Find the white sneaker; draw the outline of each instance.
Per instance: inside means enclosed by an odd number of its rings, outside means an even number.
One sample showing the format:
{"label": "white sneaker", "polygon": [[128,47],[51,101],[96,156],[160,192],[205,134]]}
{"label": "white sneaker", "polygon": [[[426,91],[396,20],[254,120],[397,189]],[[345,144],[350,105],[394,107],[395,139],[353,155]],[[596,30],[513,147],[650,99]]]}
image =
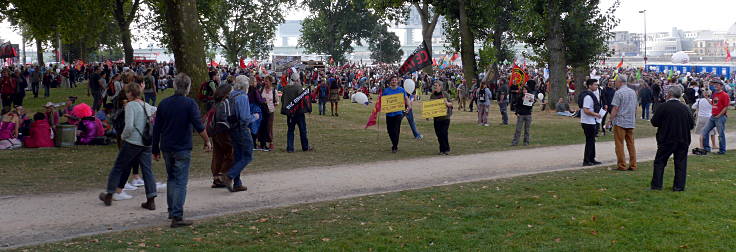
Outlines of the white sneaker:
{"label": "white sneaker", "polygon": [[133,179],[132,183],[130,183],[134,186],[139,187],[144,186],[145,183],[144,182],[142,179],[138,178],[139,179]]}
{"label": "white sneaker", "polygon": [[124,200],[128,200],[133,198],[133,196],[128,194],[124,191],[120,193],[114,193],[112,198],[114,199],[112,200],[119,201]]}
{"label": "white sneaker", "polygon": [[158,182],[156,184],[156,189],[159,190],[159,191],[167,188],[167,184],[166,183]]}
{"label": "white sneaker", "polygon": [[136,190],[137,188],[137,187],[130,184],[131,183],[126,183],[123,189],[125,191],[132,190]]}
{"label": "white sneaker", "polygon": [[488,124],[483,124],[483,126],[488,127],[490,125]]}

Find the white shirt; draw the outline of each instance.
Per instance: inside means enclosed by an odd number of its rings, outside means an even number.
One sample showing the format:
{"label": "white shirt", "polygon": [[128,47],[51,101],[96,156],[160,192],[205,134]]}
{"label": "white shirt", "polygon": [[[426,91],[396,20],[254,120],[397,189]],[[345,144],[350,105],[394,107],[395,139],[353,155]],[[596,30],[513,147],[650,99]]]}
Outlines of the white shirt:
{"label": "white shirt", "polygon": [[710,118],[712,113],[712,106],[709,101],[705,98],[700,98],[692,105],[692,109],[696,109],[697,111],[698,118]]}
{"label": "white shirt", "polygon": [[[586,114],[584,110],[580,110],[581,119],[581,123],[584,124],[597,124],[596,121],[596,117]],[[589,95],[588,95],[584,98],[583,103],[583,108],[588,108],[590,111],[595,112],[594,109],[594,102],[591,96]]]}

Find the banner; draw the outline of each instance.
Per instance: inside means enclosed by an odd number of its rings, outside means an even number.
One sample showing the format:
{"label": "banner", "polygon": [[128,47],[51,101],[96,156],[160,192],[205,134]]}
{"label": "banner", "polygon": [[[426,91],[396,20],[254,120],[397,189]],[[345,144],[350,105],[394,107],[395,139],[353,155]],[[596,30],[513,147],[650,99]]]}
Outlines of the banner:
{"label": "banner", "polygon": [[422,117],[425,118],[432,118],[436,117],[445,116],[447,115],[447,107],[445,103],[445,99],[438,99],[434,100],[422,102]]}
{"label": "banner", "polygon": [[246,68],[246,64],[244,62],[244,58],[240,58],[239,61],[239,67],[242,69]]}
{"label": "banner", "polygon": [[278,56],[274,55],[272,63],[273,63],[273,71],[278,72],[286,72],[288,68],[294,67],[301,68],[301,56]]}
{"label": "banner", "polygon": [[377,118],[378,114],[381,110],[381,104],[382,90],[380,90],[378,96],[378,100],[373,109],[371,115],[370,115],[367,123],[364,128],[368,128],[369,127],[377,124]]}
{"label": "banner", "polygon": [[404,94],[402,93],[400,94],[396,94],[384,96],[381,96],[380,103],[381,101],[381,112],[388,113],[394,112],[401,111],[405,109],[405,103]]}
{"label": "banner", "polygon": [[421,45],[409,56],[399,69],[399,75],[403,75],[407,73],[415,72],[423,68],[432,64],[431,58],[427,49],[426,41],[423,41]]}

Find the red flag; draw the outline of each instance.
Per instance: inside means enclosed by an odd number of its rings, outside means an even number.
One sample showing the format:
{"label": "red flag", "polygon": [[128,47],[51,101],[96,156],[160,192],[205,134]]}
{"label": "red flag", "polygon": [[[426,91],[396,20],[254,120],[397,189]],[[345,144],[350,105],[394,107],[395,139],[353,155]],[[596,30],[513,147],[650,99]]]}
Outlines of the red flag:
{"label": "red flag", "polygon": [[436,66],[438,65],[436,59],[433,58],[433,64],[431,65]]}
{"label": "red flag", "polygon": [[728,47],[728,46],[727,44],[725,48],[726,52],[726,62],[730,62],[731,60],[731,56],[730,51]]}
{"label": "red flag", "polygon": [[110,60],[106,60],[105,62],[108,67],[111,68],[112,66],[112,62]]}
{"label": "red flag", "polygon": [[453,62],[459,57],[458,53],[454,53],[450,60],[450,61],[454,61]]}
{"label": "red flag", "polygon": [[377,118],[378,114],[381,110],[381,100],[382,90],[379,91],[378,99],[370,116],[369,117],[368,121],[364,128],[368,129],[367,128],[369,127],[377,124]]}
{"label": "red flag", "polygon": [[244,58],[240,58],[239,63],[240,68],[242,69],[246,68],[246,66],[244,62]]}
{"label": "red flag", "polygon": [[618,64],[616,68],[621,68],[623,65],[623,58],[621,58],[621,60]]}
{"label": "red flag", "polygon": [[64,59],[62,59],[61,62],[62,65],[66,65],[66,61],[65,63]]}
{"label": "red flag", "polygon": [[514,85],[521,85],[527,82],[529,78],[525,71],[521,69],[518,65],[514,64],[511,73],[509,82],[509,86]]}
{"label": "red flag", "polygon": [[213,60],[211,60],[210,65],[214,67],[218,67],[220,65],[218,63]]}

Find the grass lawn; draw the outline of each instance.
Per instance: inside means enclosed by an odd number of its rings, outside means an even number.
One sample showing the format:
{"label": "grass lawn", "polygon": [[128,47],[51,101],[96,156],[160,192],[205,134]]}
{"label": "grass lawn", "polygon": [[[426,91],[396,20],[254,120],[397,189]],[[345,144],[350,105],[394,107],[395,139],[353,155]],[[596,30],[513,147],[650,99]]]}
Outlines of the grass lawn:
{"label": "grass lawn", "polygon": [[[173,229],[158,227],[99,235],[27,248],[36,251],[180,250],[189,251],[321,251],[336,250],[359,251],[405,250],[412,251],[534,251],[538,250],[561,251],[672,251],[685,248],[700,251],[733,251],[736,247],[736,232],[733,214],[736,179],[733,163],[736,156],[732,153],[724,156],[691,157],[689,165],[687,192],[647,191],[651,174],[651,162],[643,163],[639,172],[620,172],[601,168],[551,173],[385,194],[218,217],[200,221],[191,228]],[[670,164],[665,173],[665,187],[671,186],[674,171]]]}
{"label": "grass lawn", "polygon": [[[354,104],[344,100],[340,103],[340,117],[318,116],[316,103],[307,120],[310,144],[316,148],[315,152],[285,153],[286,128],[284,116],[277,114],[274,130],[276,152],[255,152],[254,160],[247,168],[248,173],[280,169],[289,169],[313,166],[324,166],[350,163],[427,157],[438,153],[438,144],[434,133],[432,121],[421,118],[421,106],[416,104],[415,116],[418,128],[425,138],[420,141],[414,140],[406,119],[402,126],[399,153],[394,155],[390,153],[390,143],[385,127],[383,114],[379,118],[379,127],[363,128],[373,107]],[[0,169],[0,195],[12,195],[83,190],[93,188],[103,188],[117,153],[116,146],[79,146],[68,148],[34,149],[24,149],[9,151],[0,151],[0,164],[11,169]],[[548,111],[541,112],[539,106],[535,107],[531,132],[531,146],[510,147],[515,127],[515,115],[510,115],[510,125],[499,125],[500,117],[498,105],[493,103],[490,116],[491,127],[480,127],[475,122],[477,113],[455,112],[450,130],[450,143],[453,155],[535,147],[585,143],[578,119],[558,116]],[[79,102],[91,103],[91,97],[86,96],[86,90],[81,86],[75,89],[52,89],[50,99],[38,98],[26,98],[26,110],[37,111],[48,101],[61,102],[71,95],[79,96]],[[191,175],[196,178],[211,176],[210,168],[211,154],[201,151],[201,140],[195,136]],[[637,137],[649,137],[654,135],[655,129],[646,121],[638,120]],[[165,171],[163,162],[154,162],[154,172],[159,180],[165,180]],[[158,101],[172,94],[171,89],[158,96]],[[599,141],[612,141],[612,136],[599,137]],[[298,135],[295,144],[299,146]]]}

